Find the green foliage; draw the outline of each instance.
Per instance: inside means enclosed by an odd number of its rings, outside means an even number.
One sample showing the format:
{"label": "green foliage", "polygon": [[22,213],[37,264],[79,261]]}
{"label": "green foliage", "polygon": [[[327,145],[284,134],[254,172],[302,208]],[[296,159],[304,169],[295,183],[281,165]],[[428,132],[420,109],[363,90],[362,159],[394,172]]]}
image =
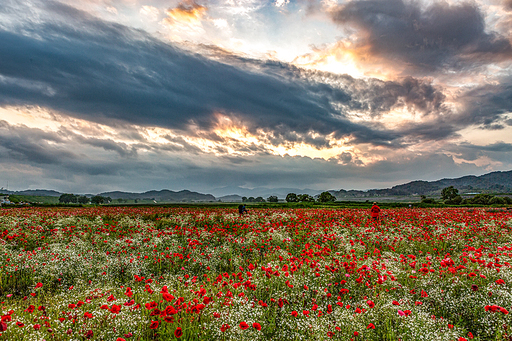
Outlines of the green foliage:
{"label": "green foliage", "polygon": [[96,195],[91,198],[91,202],[94,204],[100,204],[104,203],[106,198],[105,197]]}
{"label": "green foliage", "polygon": [[67,194],[62,194],[59,198],[59,202],[62,203],[77,203],[78,199],[76,198],[78,197],[73,194],[69,194],[65,193]]}
{"label": "green foliage", "polygon": [[286,197],[286,201],[289,202],[299,202],[299,198],[298,198],[297,194],[293,193],[288,193]]}
{"label": "green foliage", "polygon": [[458,190],[452,186],[451,186],[444,188],[441,193],[441,198],[444,200],[452,200],[459,195],[458,192]]}
{"label": "green foliage", "polygon": [[21,196],[14,195],[10,195],[9,197],[9,201],[13,203],[18,203],[23,201],[23,198],[22,200]]}
{"label": "green foliage", "polygon": [[276,196],[269,196],[267,199],[268,202],[272,202],[277,203],[278,201],[278,197]]}
{"label": "green foliage", "polygon": [[460,205],[463,201],[462,197],[459,195],[458,195],[452,199],[445,200],[445,204],[450,205]]}
{"label": "green foliage", "polygon": [[88,197],[84,196],[78,196],[77,199],[78,203],[83,204],[87,204],[91,201],[90,200]]}
{"label": "green foliage", "polygon": [[332,202],[336,201],[336,197],[334,196],[330,193],[326,191],[321,193],[318,199],[319,202]]}
{"label": "green foliage", "polygon": [[469,203],[473,204],[490,205],[490,202],[493,197],[492,195],[488,194],[477,194],[479,195],[475,195],[473,198],[469,199],[468,200]]}
{"label": "green foliage", "polygon": [[315,202],[315,200],[311,195],[307,194],[302,194],[298,195],[299,202]]}
{"label": "green foliage", "polygon": [[254,202],[258,203],[265,202],[265,199],[260,196],[260,197],[255,198],[253,197],[246,198],[248,197],[242,197],[242,201],[245,202]]}

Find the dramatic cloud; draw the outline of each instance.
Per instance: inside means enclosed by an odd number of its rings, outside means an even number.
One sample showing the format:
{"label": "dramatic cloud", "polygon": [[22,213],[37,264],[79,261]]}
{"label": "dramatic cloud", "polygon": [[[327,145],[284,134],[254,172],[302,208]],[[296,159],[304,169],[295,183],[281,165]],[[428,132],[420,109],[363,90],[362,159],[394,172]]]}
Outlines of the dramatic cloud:
{"label": "dramatic cloud", "polygon": [[[0,103],[5,105],[36,104],[96,121],[120,120],[140,125],[150,125],[187,130],[193,125],[208,130],[215,122],[214,113],[244,117],[244,123],[254,131],[259,128],[276,131],[280,135],[291,131],[301,134],[315,132],[326,135],[334,133],[339,137],[352,135],[357,141],[381,144],[389,143],[401,136],[391,132],[354,123],[347,119],[344,111],[335,107],[337,102],[351,110],[370,111],[376,115],[397,106],[406,106],[424,113],[438,109],[444,97],[429,84],[411,78],[399,83],[371,81],[356,81],[348,77],[338,78],[338,84],[329,84],[312,81],[300,76],[300,71],[282,63],[279,75],[247,70],[194,55],[154,39],[143,33],[121,26],[94,20],[83,13],[61,5],[53,4],[51,10],[63,16],[72,15],[75,21],[79,21],[84,29],[80,34],[71,26],[48,23],[33,25],[31,33],[0,31],[0,56],[2,60],[0,67]],[[286,73],[296,73],[293,78],[286,77]],[[268,64],[265,69],[276,67]]]}
{"label": "dramatic cloud", "polygon": [[383,187],[410,180],[431,180],[512,168],[512,50],[506,26],[511,14],[492,12],[510,5],[506,1],[497,6],[460,2],[349,1],[339,5],[332,1],[291,2],[282,0],[262,2],[257,0],[193,2],[91,0],[78,3],[72,1],[10,0],[0,2],[0,187],[5,178],[20,189],[42,187],[94,193],[106,190],[190,189],[204,192],[225,186],[354,189]]}
{"label": "dramatic cloud", "polygon": [[340,25],[352,27],[357,30],[355,44],[355,49],[370,58],[381,56],[391,61],[406,63],[406,67],[422,69],[426,72],[436,70],[451,70],[470,66],[484,61],[510,59],[512,55],[512,47],[507,37],[503,37],[495,33],[486,31],[485,19],[482,13],[475,4],[466,3],[450,4],[446,2],[435,2],[424,9],[420,2],[408,2],[400,0],[364,0],[362,1],[352,1],[338,7],[332,11],[332,19]]}
{"label": "dramatic cloud", "polygon": [[480,86],[473,89],[464,94],[460,100],[464,105],[464,109],[458,120],[467,125],[470,124],[480,125],[482,128],[495,130],[505,128],[506,125],[510,126],[510,118],[509,114],[512,114],[512,77],[507,77],[498,84]]}

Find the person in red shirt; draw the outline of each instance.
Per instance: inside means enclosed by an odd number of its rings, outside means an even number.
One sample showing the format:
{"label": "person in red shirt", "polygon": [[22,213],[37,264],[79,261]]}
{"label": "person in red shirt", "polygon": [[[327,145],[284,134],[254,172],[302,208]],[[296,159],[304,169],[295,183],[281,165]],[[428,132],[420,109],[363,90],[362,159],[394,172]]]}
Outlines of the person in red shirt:
{"label": "person in red shirt", "polygon": [[379,218],[380,213],[381,209],[380,208],[377,204],[378,203],[374,202],[372,207],[371,210],[371,216],[373,220],[378,220]]}

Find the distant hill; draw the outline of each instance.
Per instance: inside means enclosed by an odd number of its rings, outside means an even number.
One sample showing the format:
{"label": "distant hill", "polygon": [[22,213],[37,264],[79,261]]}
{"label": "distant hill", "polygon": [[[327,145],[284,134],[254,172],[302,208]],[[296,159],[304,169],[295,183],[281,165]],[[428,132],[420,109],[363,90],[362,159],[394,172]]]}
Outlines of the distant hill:
{"label": "distant hill", "polygon": [[[478,176],[471,175],[458,178],[446,178],[435,181],[427,181],[417,180],[384,189],[373,189],[365,191],[357,190],[330,190],[329,192],[338,198],[338,200],[348,199],[365,200],[356,198],[411,196],[416,195],[439,196],[443,187],[454,186],[461,194],[470,193],[512,193],[512,170],[510,171],[498,171]],[[262,197],[266,200],[271,194],[283,199],[289,193],[316,195],[320,194],[322,190],[287,188],[273,188],[259,187],[251,189],[233,186],[228,186],[212,190],[218,198],[211,194],[204,194],[187,190],[173,191],[165,189],[159,191],[155,190],[139,193],[116,191],[99,193],[98,195],[115,199],[136,200],[154,200],[158,202],[211,202],[219,200],[226,202],[242,202],[242,196],[251,197]],[[53,190],[45,190],[41,189],[17,191],[9,191],[3,188],[0,193],[23,196],[52,197],[58,197],[63,193]],[[92,193],[85,196],[92,197]]]}
{"label": "distant hill", "polygon": [[125,199],[129,200],[142,199],[147,199],[154,200],[158,202],[205,202],[216,201],[216,199],[213,195],[209,194],[203,194],[196,192],[192,192],[188,190],[184,190],[176,192],[174,191],[164,189],[159,191],[153,190],[141,193],[136,193],[116,191],[100,193],[99,196],[109,197],[113,199]]}
{"label": "distant hill", "polygon": [[37,190],[33,190],[13,191],[15,192],[9,191],[9,194],[19,195],[30,196],[42,196],[55,197],[59,197],[62,193],[53,190],[49,190],[35,189]]}
{"label": "distant hill", "polygon": [[235,195],[228,195],[216,198],[222,202],[242,202],[242,197],[239,195],[233,194]]}
{"label": "distant hill", "polygon": [[329,191],[338,198],[363,197],[396,196],[425,195],[439,195],[442,189],[446,187],[453,186],[462,194],[467,193],[512,193],[512,171],[506,171],[504,172],[498,171],[479,176],[466,176],[458,178],[449,179],[447,178],[435,181],[413,181],[408,183],[395,186],[385,189],[374,189],[366,191],[351,190],[347,191],[342,189],[338,191]]}

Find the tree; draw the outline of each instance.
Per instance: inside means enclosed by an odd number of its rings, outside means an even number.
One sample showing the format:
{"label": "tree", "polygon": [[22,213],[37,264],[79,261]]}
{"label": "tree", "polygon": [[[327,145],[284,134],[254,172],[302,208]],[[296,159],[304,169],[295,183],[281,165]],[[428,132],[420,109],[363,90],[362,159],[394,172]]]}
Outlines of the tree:
{"label": "tree", "polygon": [[77,199],[78,203],[83,204],[87,204],[91,201],[90,200],[88,197],[84,196],[78,196]]}
{"label": "tree", "polygon": [[265,199],[260,196],[260,197],[255,198],[254,201],[255,202],[265,202]]}
{"label": "tree", "polygon": [[105,198],[102,196],[100,196],[96,195],[91,198],[91,202],[94,204],[101,204],[105,202]]}
{"label": "tree", "polygon": [[315,200],[311,195],[307,194],[301,194],[298,196],[299,200],[299,201],[304,202],[314,202]]}
{"label": "tree", "polygon": [[444,200],[453,200],[456,196],[460,195],[458,193],[458,190],[452,186],[450,186],[445,188],[444,188],[441,193],[441,198]]}
{"label": "tree", "polygon": [[460,195],[458,195],[452,199],[445,200],[445,204],[452,205],[460,205],[462,203],[463,199]]}
{"label": "tree", "polygon": [[269,196],[267,199],[268,202],[278,202],[278,197],[276,196]]}
{"label": "tree", "polygon": [[242,202],[247,202],[248,198],[244,196],[242,198]]}
{"label": "tree", "polygon": [[421,196],[425,198],[422,198],[421,203],[431,204],[435,204],[435,202],[436,204],[435,199],[431,198],[427,198],[423,196]]}
{"label": "tree", "polygon": [[299,200],[299,199],[295,193],[288,193],[286,197],[286,201],[289,202],[298,202]]}
{"label": "tree", "polygon": [[324,192],[323,192],[319,195],[318,200],[320,202],[332,202],[336,201],[336,197],[334,196],[330,193],[326,191]]}
{"label": "tree", "polygon": [[502,205],[506,204],[506,203],[505,199],[501,197],[496,197],[491,198],[489,202],[492,205]]}
{"label": "tree", "polygon": [[493,197],[492,195],[488,194],[480,194],[476,195],[472,198],[468,200],[471,204],[489,205],[491,200]]}
{"label": "tree", "polygon": [[59,198],[59,202],[62,203],[77,203],[77,197],[73,194],[62,194]]}

